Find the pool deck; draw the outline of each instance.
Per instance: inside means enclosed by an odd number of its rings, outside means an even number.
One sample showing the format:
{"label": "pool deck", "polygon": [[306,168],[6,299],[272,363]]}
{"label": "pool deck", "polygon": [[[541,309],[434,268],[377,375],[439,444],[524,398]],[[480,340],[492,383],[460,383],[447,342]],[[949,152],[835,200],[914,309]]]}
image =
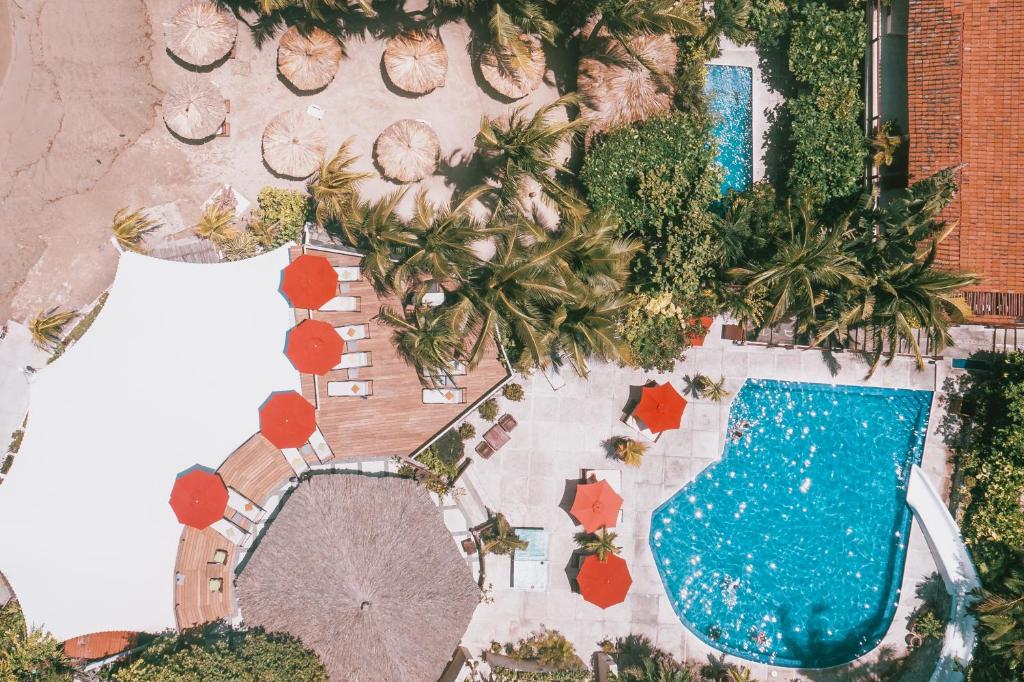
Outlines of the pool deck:
{"label": "pool deck", "polygon": [[[544,527],[549,533],[548,592],[518,592],[509,589],[509,558],[490,556],[487,560],[487,581],[493,601],[479,606],[463,642],[477,655],[493,641],[513,641],[543,626],[559,630],[575,643],[578,653],[587,659],[602,640],[639,632],[680,658],[701,662],[715,652],[684,628],[670,605],[647,542],[652,511],[721,456],[731,399],[747,377],[935,390],[951,371],[947,359],[918,372],[909,358],[899,358],[889,367],[880,366],[873,378],[865,383],[866,363],[849,353],[837,356],[842,366],[833,378],[818,351],[738,345],[720,339],[720,321],[713,326],[703,347],[691,349],[672,374],[650,373],[608,365],[594,365],[589,380],[578,379],[571,370],[565,371],[566,385],[555,393],[540,373],[522,380],[527,398],[521,403],[500,402],[520,422],[509,444],[487,461],[476,461],[467,471],[468,484],[489,508],[505,513],[513,525]],[[602,611],[571,591],[573,536],[580,529],[566,511],[582,468],[622,468],[624,521],[616,530],[634,582],[625,602]],[[691,398],[679,430],[667,432],[648,451],[640,468],[629,468],[608,457],[602,443],[614,435],[636,435],[619,420],[631,386],[639,386],[651,379],[662,382],[670,379],[680,391],[686,386],[682,376],[696,372],[715,378],[724,374],[731,396],[721,404]],[[908,616],[917,604],[914,587],[937,569],[915,520],[911,534],[900,605],[882,645],[858,661],[861,665],[877,658],[883,646],[902,653]],[[946,409],[935,393],[922,467],[941,492],[949,486],[945,447],[936,432]],[[851,666],[807,673],[745,662],[759,680],[853,680]],[[471,419],[480,435],[486,426],[474,413]]]}

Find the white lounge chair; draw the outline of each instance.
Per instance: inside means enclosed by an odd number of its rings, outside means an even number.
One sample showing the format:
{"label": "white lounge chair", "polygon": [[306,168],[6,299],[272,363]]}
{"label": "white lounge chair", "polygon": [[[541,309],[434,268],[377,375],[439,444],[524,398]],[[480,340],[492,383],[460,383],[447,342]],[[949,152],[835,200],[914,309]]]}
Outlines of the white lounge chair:
{"label": "white lounge chair", "polygon": [[228,540],[236,545],[243,546],[250,534],[231,521],[225,518],[221,518],[210,526]]}
{"label": "white lounge chair", "polygon": [[337,274],[338,274],[339,282],[354,282],[359,281],[361,277],[359,266],[340,266],[334,268]]}
{"label": "white lounge chair", "polygon": [[295,448],[286,448],[281,450],[289,465],[297,476],[302,474],[309,470],[310,467],[303,457],[299,449]]}
{"label": "white lounge chair", "polygon": [[328,381],[328,396],[333,397],[363,397],[372,395],[372,382],[368,380],[352,380],[348,381]]}
{"label": "white lounge chair", "polygon": [[422,402],[425,404],[457,404],[465,402],[465,394],[464,389],[452,387],[453,388],[434,389],[426,388],[422,390]]}
{"label": "white lounge chair", "polygon": [[248,520],[254,523],[259,523],[265,518],[267,513],[264,509],[235,489],[229,486],[228,489],[228,505]]}
{"label": "white lounge chair", "polygon": [[360,324],[344,325],[335,327],[335,330],[344,341],[355,341],[365,339],[369,336],[368,324],[364,323]]}
{"label": "white lounge chair", "polygon": [[640,435],[650,442],[657,442],[661,434],[652,432],[644,423],[637,419],[631,414],[629,414],[623,418],[624,423],[630,426],[637,431],[639,435]]}
{"label": "white lounge chair", "polygon": [[442,305],[445,301],[445,294],[442,290],[438,292],[429,292],[423,295],[421,299],[421,303],[426,306],[435,307]]}
{"label": "white lounge chair", "polygon": [[309,443],[312,447],[318,458],[323,463],[332,460],[335,456],[331,448],[327,442],[318,426],[317,426],[309,438]]}
{"label": "white lounge chair", "polygon": [[371,352],[362,352],[342,353],[340,362],[332,369],[351,369],[371,366]]}
{"label": "white lounge chair", "polygon": [[360,298],[353,296],[336,296],[323,305],[319,310],[329,312],[355,312],[360,310]]}

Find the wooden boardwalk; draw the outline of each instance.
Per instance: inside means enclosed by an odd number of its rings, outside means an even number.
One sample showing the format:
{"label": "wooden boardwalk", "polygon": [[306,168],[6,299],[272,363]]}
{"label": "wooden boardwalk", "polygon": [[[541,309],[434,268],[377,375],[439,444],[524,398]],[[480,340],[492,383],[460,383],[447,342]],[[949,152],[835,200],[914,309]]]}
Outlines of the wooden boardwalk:
{"label": "wooden boardwalk", "polygon": [[231,454],[217,470],[226,485],[233,488],[258,505],[263,506],[270,496],[284,486],[290,477],[294,476],[294,471],[289,465],[283,453],[258,432]]}
{"label": "wooden boardwalk", "polygon": [[174,601],[177,626],[181,630],[230,616],[233,610],[233,570],[237,557],[237,547],[212,528],[201,530],[185,527],[180,541],[175,569]]}

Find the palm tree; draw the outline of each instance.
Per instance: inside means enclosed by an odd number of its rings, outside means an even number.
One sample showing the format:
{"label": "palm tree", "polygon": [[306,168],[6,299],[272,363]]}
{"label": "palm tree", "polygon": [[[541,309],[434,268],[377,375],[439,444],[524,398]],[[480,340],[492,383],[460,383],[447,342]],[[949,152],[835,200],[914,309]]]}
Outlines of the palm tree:
{"label": "palm tree", "polygon": [[751,9],[750,0],[714,0],[711,17],[706,21],[702,41],[709,54],[718,54],[720,50],[720,36],[724,36],[734,43],[742,45],[748,42],[751,38],[751,32],[748,27]]}
{"label": "palm tree", "polygon": [[553,158],[558,149],[587,127],[587,120],[580,118],[564,121],[551,121],[548,116],[556,109],[575,104],[576,96],[566,95],[540,108],[531,116],[525,115],[525,106],[517,107],[506,117],[495,119],[483,116],[475,144],[489,167],[489,174],[497,187],[489,187],[495,198],[495,214],[501,214],[523,200],[527,183],[536,183],[541,199],[550,205],[557,207],[565,214],[581,216],[587,207],[577,195],[555,180],[555,173],[570,173],[569,169]]}
{"label": "palm tree", "polygon": [[725,387],[725,377],[723,376],[717,381],[711,381],[710,378],[705,377],[701,390],[703,397],[714,402],[720,402],[731,394]]}
{"label": "palm tree", "polygon": [[569,242],[571,247],[562,254],[560,264],[567,281],[573,281],[580,287],[603,293],[616,293],[622,290],[629,280],[631,273],[630,265],[633,257],[641,248],[641,242],[617,238],[619,226],[611,211],[589,212],[580,217],[572,217],[564,223],[558,237]]}
{"label": "palm tree", "polygon": [[[331,13],[343,13],[350,8],[347,0],[257,0],[259,10],[266,15],[291,9],[301,10],[317,21],[326,21]],[[372,6],[372,0],[354,0],[353,4],[359,8],[366,16],[371,18],[377,15]]]}
{"label": "palm tree", "polygon": [[728,682],[754,682],[752,672],[747,668],[743,666],[734,666],[728,669]]}
{"label": "palm tree", "polygon": [[351,139],[343,142],[333,156],[323,162],[319,171],[308,183],[307,188],[315,204],[314,214],[318,223],[325,225],[332,223],[342,223],[349,218],[353,205],[358,199],[357,187],[362,180],[372,177],[371,173],[353,171],[352,167],[358,158],[349,151]]}
{"label": "palm tree", "polygon": [[1014,553],[1016,561],[1010,561],[1007,573],[999,577],[994,576],[986,580],[986,588],[981,591],[981,600],[973,607],[979,621],[981,638],[990,652],[1004,663],[1007,670],[1024,671],[1024,551],[1017,549]]}
{"label": "palm tree", "polygon": [[614,544],[617,538],[617,534],[613,532],[609,532],[606,527],[602,527],[598,533],[577,533],[575,537],[577,544],[581,550],[587,553],[596,555],[599,561],[606,562],[608,555],[618,555],[621,551],[621,547]]}
{"label": "palm tree", "polygon": [[903,143],[902,135],[896,133],[894,122],[888,121],[878,127],[870,141],[873,164],[880,167],[890,166],[894,160],[895,153]]}
{"label": "palm tree", "polygon": [[129,213],[127,208],[121,208],[115,214],[112,221],[112,232],[120,247],[125,250],[143,253],[142,239],[144,234],[156,228],[158,224],[142,214],[141,209]]}
{"label": "palm tree", "polygon": [[347,241],[365,253],[361,266],[363,271],[379,291],[390,291],[390,276],[397,260],[405,251],[416,247],[416,238],[395,212],[406,191],[402,190],[390,194],[375,202],[359,201],[353,205],[350,219],[341,224],[342,233]]}
{"label": "palm tree", "polygon": [[64,342],[61,333],[62,328],[78,315],[77,311],[63,311],[58,307],[54,307],[48,310],[41,311],[30,321],[29,328],[34,344],[41,349],[52,350],[60,348]]}
{"label": "palm tree", "polygon": [[[545,14],[545,3],[534,0],[431,0],[436,9],[455,8],[463,10],[469,20],[476,23],[474,37],[478,52],[485,41],[490,44],[503,69],[509,71],[522,71],[528,68],[531,58],[529,45],[523,38],[524,34],[532,34],[554,46],[559,27]],[[482,32],[487,38],[478,37]]]}
{"label": "palm tree", "polygon": [[404,314],[383,305],[375,319],[394,330],[394,344],[399,355],[410,364],[417,368],[419,375],[434,376],[449,367],[461,350],[461,338],[452,323],[450,310],[425,306],[415,306]]}
{"label": "palm tree", "polygon": [[541,314],[551,332],[552,354],[568,358],[581,376],[586,377],[589,373],[587,357],[596,357],[605,361],[629,361],[631,355],[628,347],[619,335],[618,326],[622,311],[629,299],[619,295],[603,295],[590,290],[579,291],[571,298]]}
{"label": "palm tree", "polygon": [[672,661],[660,656],[653,656],[642,659],[639,666],[633,666],[623,669],[620,677],[623,682],[693,682],[693,677],[689,670],[681,667]]}
{"label": "palm tree", "polygon": [[506,556],[516,550],[524,550],[529,546],[528,542],[520,539],[503,514],[499,513],[492,517],[490,526],[481,536],[483,551]]}
{"label": "palm tree", "polygon": [[616,456],[627,466],[638,467],[641,465],[643,456],[646,452],[648,448],[647,444],[630,438],[622,437],[617,437],[613,442]]}
{"label": "palm tree", "polygon": [[201,216],[199,221],[193,228],[194,233],[200,237],[209,239],[219,246],[223,245],[237,238],[239,233],[234,227],[235,215],[233,211],[215,203],[208,206]]}

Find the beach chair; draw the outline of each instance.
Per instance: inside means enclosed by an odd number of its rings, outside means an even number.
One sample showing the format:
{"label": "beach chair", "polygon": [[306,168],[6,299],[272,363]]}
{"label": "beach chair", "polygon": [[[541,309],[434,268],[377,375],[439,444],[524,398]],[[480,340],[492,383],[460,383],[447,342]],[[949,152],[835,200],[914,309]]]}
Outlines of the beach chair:
{"label": "beach chair", "polygon": [[228,540],[233,543],[240,546],[248,546],[245,543],[247,538],[251,538],[250,534],[231,521],[225,518],[221,518],[210,526]]}
{"label": "beach chair", "polygon": [[348,381],[328,381],[328,396],[333,397],[367,397],[373,395],[372,385],[372,381],[366,380],[352,380]]}
{"label": "beach chair", "polygon": [[655,434],[654,432],[650,431],[644,423],[633,416],[632,411],[630,413],[624,416],[622,420],[627,425],[632,427],[641,436],[652,443],[657,442],[661,435],[660,433]]}
{"label": "beach chair", "polygon": [[507,431],[499,425],[495,425],[486,431],[482,439],[487,443],[496,451],[500,449],[509,442],[511,438]]}
{"label": "beach chair", "polygon": [[281,451],[297,477],[309,470],[309,466],[303,457],[299,449],[295,448],[286,448]]}
{"label": "beach chair", "polygon": [[495,449],[485,441],[481,441],[476,445],[475,450],[478,455],[484,459],[488,459],[496,453]]}
{"label": "beach chair", "polygon": [[327,312],[356,312],[360,310],[360,298],[356,296],[336,296],[318,309]]}
{"label": "beach chair", "polygon": [[344,325],[335,327],[335,330],[342,339],[347,342],[362,340],[369,337],[369,328],[367,323]]}
{"label": "beach chair", "polygon": [[254,502],[232,487],[228,486],[228,506],[253,523],[260,523],[266,516],[266,511]]}
{"label": "beach chair", "polygon": [[371,366],[371,352],[350,352],[341,354],[340,362],[332,368],[336,370],[343,369],[349,369],[367,367]]}
{"label": "beach chair", "polygon": [[335,455],[327,442],[318,426],[310,436],[309,442],[320,461],[324,463],[334,459]]}
{"label": "beach chair", "polygon": [[465,394],[464,389],[452,387],[450,388],[436,389],[426,388],[422,389],[422,400],[423,404],[459,404],[465,402]]}
{"label": "beach chair", "polygon": [[515,429],[518,424],[514,417],[510,414],[504,414],[499,418],[497,423],[502,429],[508,433]]}
{"label": "beach chair", "polygon": [[334,268],[338,276],[339,282],[354,282],[359,281],[361,277],[359,266],[338,266]]}

